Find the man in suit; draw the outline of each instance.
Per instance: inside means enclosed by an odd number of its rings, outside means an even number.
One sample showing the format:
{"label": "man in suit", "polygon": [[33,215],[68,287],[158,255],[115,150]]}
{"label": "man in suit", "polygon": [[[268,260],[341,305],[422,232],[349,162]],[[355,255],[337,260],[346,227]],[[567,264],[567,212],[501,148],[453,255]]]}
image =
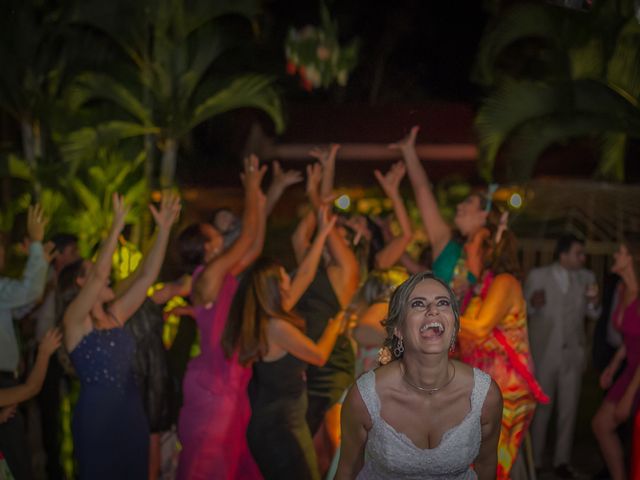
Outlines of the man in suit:
{"label": "man in suit", "polygon": [[552,400],[548,405],[538,405],[531,429],[536,469],[542,466],[547,430],[554,404],[557,412],[556,434],[553,464],[556,475],[562,478],[574,478],[575,474],[569,466],[582,376],[586,362],[585,353],[586,344],[585,317],[596,320],[601,312],[597,301],[598,291],[594,273],[584,268],[585,256],[584,243],[573,235],[565,235],[557,241],[554,264],[532,270],[525,281],[525,297],[528,303],[529,331],[530,344],[539,383]]}

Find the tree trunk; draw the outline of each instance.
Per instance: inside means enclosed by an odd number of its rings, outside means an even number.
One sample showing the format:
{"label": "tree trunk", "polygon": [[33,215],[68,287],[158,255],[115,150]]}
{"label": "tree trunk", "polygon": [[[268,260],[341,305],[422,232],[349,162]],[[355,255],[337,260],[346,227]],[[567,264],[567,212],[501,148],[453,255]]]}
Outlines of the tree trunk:
{"label": "tree trunk", "polygon": [[32,122],[27,119],[21,119],[21,128],[23,148],[23,154],[25,159],[31,170],[34,180],[33,184],[35,199],[38,200],[41,192],[41,185],[39,180],[36,176],[38,158],[42,155],[42,138],[40,130],[36,122]]}
{"label": "tree trunk", "polygon": [[174,182],[176,167],[178,144],[177,140],[173,138],[169,138],[165,140],[161,163],[160,184],[161,189],[164,189],[172,187]]}

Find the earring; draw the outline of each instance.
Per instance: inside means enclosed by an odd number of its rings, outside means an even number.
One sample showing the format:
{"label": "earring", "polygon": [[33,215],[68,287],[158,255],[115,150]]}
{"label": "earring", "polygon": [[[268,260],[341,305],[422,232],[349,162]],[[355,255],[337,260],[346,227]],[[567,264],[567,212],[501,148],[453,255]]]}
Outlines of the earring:
{"label": "earring", "polygon": [[397,339],[396,345],[394,349],[394,354],[396,358],[400,358],[405,350],[402,337]]}
{"label": "earring", "polygon": [[454,335],[451,340],[450,346],[449,349],[450,352],[454,352],[455,350],[456,341],[457,337],[458,336]]}

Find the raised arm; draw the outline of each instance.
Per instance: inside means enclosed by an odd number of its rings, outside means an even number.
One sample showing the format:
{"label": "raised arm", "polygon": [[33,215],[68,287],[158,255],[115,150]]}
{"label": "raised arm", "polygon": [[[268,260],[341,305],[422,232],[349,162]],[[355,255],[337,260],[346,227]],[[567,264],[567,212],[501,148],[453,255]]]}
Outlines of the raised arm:
{"label": "raised arm", "polygon": [[181,207],[179,198],[176,194],[165,193],[162,198],[161,206],[159,212],[152,204],[149,207],[156,223],[157,228],[155,241],[146,256],[134,280],[124,293],[113,302],[109,308],[112,314],[121,322],[126,322],[144,302],[149,288],[156,279],[160,271],[165,255],[171,229],[179,214]]}
{"label": "raised arm", "polygon": [[27,217],[27,230],[29,238],[28,258],[21,279],[0,278],[0,302],[4,306],[11,308],[16,308],[30,304],[39,299],[43,292],[45,287],[48,267],[47,254],[43,249],[42,241],[44,236],[44,230],[48,221],[44,216],[41,206],[37,204],[29,207]]}
{"label": "raised arm", "polygon": [[319,226],[317,235],[307,252],[299,267],[295,276],[292,280],[290,290],[283,299],[283,307],[286,311],[290,311],[296,304],[313,280],[316,274],[318,265],[321,258],[326,239],[335,225],[336,216],[330,214],[328,206],[323,205],[318,213],[319,221]]}
{"label": "raised arm", "polygon": [[47,370],[50,357],[60,345],[62,337],[61,331],[55,329],[51,329],[45,335],[40,343],[35,363],[33,368],[24,384],[13,387],[0,389],[0,407],[19,403],[27,400],[38,394],[42,387]]}
{"label": "raised arm", "polygon": [[266,194],[266,214],[268,217],[286,189],[290,186],[300,182],[303,180],[301,173],[295,170],[283,170],[278,161],[273,161],[272,168],[273,178]]}
{"label": "raised arm", "polygon": [[226,251],[206,265],[202,273],[197,279],[193,288],[194,305],[204,305],[215,301],[224,277],[228,272],[235,275],[241,272],[244,264],[242,260],[247,253],[255,239],[255,235],[258,225],[260,212],[264,210],[265,197],[260,188],[261,182],[266,172],[267,166],[260,167],[258,159],[254,154],[244,159],[244,171],[241,176],[245,190],[245,207],[242,222],[242,229],[239,237]]}
{"label": "raised arm", "polygon": [[298,223],[291,238],[296,264],[300,264],[305,257],[310,246],[317,223],[315,210],[309,210]]}
{"label": "raised arm", "polygon": [[88,273],[87,277],[78,294],[68,307],[64,314],[63,321],[65,329],[65,340],[68,349],[89,326],[85,324],[91,309],[97,301],[101,290],[108,283],[112,264],[112,258],[118,243],[118,238],[125,223],[125,218],[128,212],[128,208],[120,195],[114,193],[112,200],[114,217],[108,236],[101,248],[97,260]]}
{"label": "raised arm", "polygon": [[364,466],[364,455],[368,436],[368,432],[372,427],[370,416],[358,389],[357,385],[353,385],[347,395],[345,399],[341,413],[341,425],[342,439],[340,457],[335,479],[338,480],[351,480],[355,479]]}
{"label": "raised arm", "polygon": [[268,326],[268,335],[269,341],[275,343],[290,354],[303,361],[316,366],[323,366],[327,361],[334,347],[336,341],[339,334],[343,332],[346,325],[346,321],[344,312],[340,312],[337,316],[329,320],[327,326],[319,339],[315,343],[295,326],[285,320],[277,319],[270,320]]}
{"label": "raised arm", "polygon": [[497,455],[498,443],[500,435],[503,407],[502,394],[497,384],[492,380],[491,384],[483,405],[481,415],[481,443],[479,452],[474,462],[474,469],[479,480],[496,480],[497,464],[498,460]]}
{"label": "raised arm", "polygon": [[379,170],[375,170],[374,174],[387,196],[391,199],[395,215],[401,227],[401,234],[391,239],[382,250],[377,253],[375,259],[376,269],[387,269],[392,267],[400,258],[405,251],[412,238],[412,232],[410,220],[403,201],[399,192],[399,185],[406,172],[405,165],[399,162],[394,164],[387,174],[383,175]]}
{"label": "raised arm", "polygon": [[475,340],[486,338],[493,329],[507,316],[510,311],[516,304],[517,299],[522,298],[521,288],[518,281],[511,274],[500,274],[494,279],[480,308],[472,308],[471,304],[462,316],[460,324],[460,337],[469,337]]}
{"label": "raised arm", "polygon": [[358,288],[360,277],[360,269],[358,261],[354,253],[345,240],[334,228],[328,236],[327,243],[334,263],[327,268],[327,274],[342,308],[347,308]]}
{"label": "raised arm", "polygon": [[403,156],[414,192],[418,208],[425,228],[429,237],[433,251],[433,258],[436,259],[440,254],[452,237],[452,230],[442,217],[439,211],[436,199],[432,192],[429,180],[425,171],[417,155],[415,148],[415,140],[420,127],[414,126],[407,137],[399,142],[390,145],[390,148],[401,151]]}
{"label": "raised arm", "polygon": [[326,148],[319,148],[313,149],[310,153],[310,155],[318,160],[322,167],[322,181],[320,187],[320,197],[325,198],[331,195],[334,187],[335,167],[335,162],[338,150],[339,150],[340,146],[339,144],[331,144]]}

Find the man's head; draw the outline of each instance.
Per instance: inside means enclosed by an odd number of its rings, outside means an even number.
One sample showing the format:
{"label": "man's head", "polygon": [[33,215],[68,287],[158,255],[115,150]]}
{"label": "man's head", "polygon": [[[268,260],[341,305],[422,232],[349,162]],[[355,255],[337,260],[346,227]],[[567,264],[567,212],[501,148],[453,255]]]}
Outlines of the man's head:
{"label": "man's head", "polygon": [[586,259],[584,241],[572,234],[566,234],[559,238],[556,245],[555,257],[560,265],[569,270],[576,270],[583,267]]}
{"label": "man's head", "polygon": [[54,243],[57,254],[53,261],[54,268],[59,272],[68,265],[80,259],[80,255],[78,247],[78,239],[75,235],[67,233],[58,233],[52,237],[51,241]]}

